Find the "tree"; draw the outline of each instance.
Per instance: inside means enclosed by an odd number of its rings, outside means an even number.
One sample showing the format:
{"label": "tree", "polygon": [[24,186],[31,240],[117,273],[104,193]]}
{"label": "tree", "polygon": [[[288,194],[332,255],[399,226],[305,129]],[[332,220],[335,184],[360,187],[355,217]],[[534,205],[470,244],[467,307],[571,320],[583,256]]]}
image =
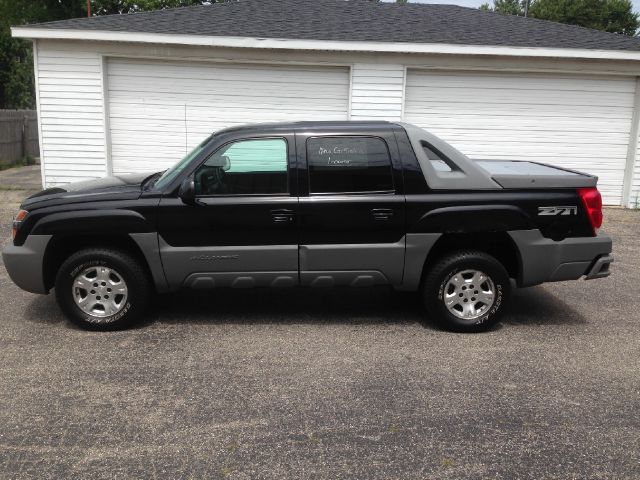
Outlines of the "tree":
{"label": "tree", "polygon": [[[640,26],[639,15],[633,12],[633,7],[630,0],[531,0],[528,12],[528,16],[536,18],[601,30],[609,32],[634,36]],[[493,8],[484,3],[480,8],[484,10],[494,11],[503,14],[524,16],[525,2],[516,0],[494,0]]]}
{"label": "tree", "polygon": [[35,103],[33,72],[32,47],[29,41],[11,38],[10,27],[16,25],[68,18],[85,14],[82,0],[19,0],[0,0],[0,108],[33,108]]}
{"label": "tree", "polygon": [[508,15],[524,15],[524,8],[523,1],[517,0],[494,0],[493,7],[490,7],[488,3],[486,3],[480,6],[480,9],[483,10],[493,11],[497,13]]}
{"label": "tree", "polygon": [[91,0],[92,14],[96,15],[121,14],[132,13],[142,11],[147,11],[196,5],[201,5],[205,3],[220,3],[225,0],[214,0],[207,2],[207,0]]}
{"label": "tree", "polygon": [[634,36],[640,25],[637,13],[633,13],[633,7],[630,0],[537,0],[530,6],[530,13],[532,17],[591,28],[610,32]]}

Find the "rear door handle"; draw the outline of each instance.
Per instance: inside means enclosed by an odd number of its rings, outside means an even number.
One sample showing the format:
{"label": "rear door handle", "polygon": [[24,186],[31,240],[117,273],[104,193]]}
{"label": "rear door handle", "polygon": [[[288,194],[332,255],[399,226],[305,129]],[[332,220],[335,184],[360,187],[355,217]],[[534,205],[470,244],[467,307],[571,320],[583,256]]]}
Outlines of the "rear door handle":
{"label": "rear door handle", "polygon": [[276,209],[271,211],[272,219],[274,223],[289,223],[293,222],[294,216],[294,211],[287,209]]}
{"label": "rear door handle", "polygon": [[395,212],[391,209],[383,208],[373,208],[375,209],[371,209],[371,213],[375,221],[386,221],[390,220],[393,216]]}

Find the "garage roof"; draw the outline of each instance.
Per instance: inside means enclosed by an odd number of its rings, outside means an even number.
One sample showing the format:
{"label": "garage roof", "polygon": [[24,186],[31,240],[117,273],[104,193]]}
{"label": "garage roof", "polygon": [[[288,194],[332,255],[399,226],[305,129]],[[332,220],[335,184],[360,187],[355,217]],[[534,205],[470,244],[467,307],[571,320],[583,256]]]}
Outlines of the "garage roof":
{"label": "garage roof", "polygon": [[505,15],[452,5],[380,3],[364,0],[237,0],[221,3],[130,14],[83,18],[44,23],[15,28],[14,35],[23,37],[46,38],[46,31],[78,31],[87,33],[87,39],[91,38],[90,32],[127,33],[206,37],[222,37],[341,42],[365,42],[417,44],[434,44],[592,50],[640,51],[640,39],[632,37],[536,19]]}

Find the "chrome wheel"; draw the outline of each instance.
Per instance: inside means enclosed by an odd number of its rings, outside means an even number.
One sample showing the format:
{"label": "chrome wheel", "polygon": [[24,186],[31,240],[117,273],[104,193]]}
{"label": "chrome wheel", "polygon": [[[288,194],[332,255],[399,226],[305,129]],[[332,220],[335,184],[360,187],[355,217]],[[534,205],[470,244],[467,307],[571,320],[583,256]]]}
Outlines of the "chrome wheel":
{"label": "chrome wheel", "polygon": [[101,266],[85,268],[73,281],[72,290],[72,294],[75,302],[78,307],[87,314],[93,317],[100,318],[108,317],[116,314],[122,310],[126,303],[128,295],[128,291],[126,283],[120,274],[112,268]]}
{"label": "chrome wheel", "polygon": [[496,297],[495,287],[491,278],[481,271],[469,269],[458,272],[454,276],[450,278],[445,287],[443,299],[449,312],[459,318],[466,320],[471,320],[479,318],[487,312],[492,306]]}

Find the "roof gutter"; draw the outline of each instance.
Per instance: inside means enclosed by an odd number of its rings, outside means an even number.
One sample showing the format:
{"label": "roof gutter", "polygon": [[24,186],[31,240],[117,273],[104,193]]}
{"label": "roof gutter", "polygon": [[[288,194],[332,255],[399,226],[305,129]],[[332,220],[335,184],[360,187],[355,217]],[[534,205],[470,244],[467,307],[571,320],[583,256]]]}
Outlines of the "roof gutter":
{"label": "roof gutter", "polygon": [[640,51],[600,50],[556,48],[462,45],[435,43],[371,42],[315,40],[280,39],[249,37],[189,35],[143,33],[137,32],[121,32],[93,30],[56,29],[24,27],[12,27],[12,36],[17,38],[36,39],[123,42],[239,48],[326,51],[404,53],[530,57],[590,59],[617,60],[627,60],[636,61],[640,60]]}

